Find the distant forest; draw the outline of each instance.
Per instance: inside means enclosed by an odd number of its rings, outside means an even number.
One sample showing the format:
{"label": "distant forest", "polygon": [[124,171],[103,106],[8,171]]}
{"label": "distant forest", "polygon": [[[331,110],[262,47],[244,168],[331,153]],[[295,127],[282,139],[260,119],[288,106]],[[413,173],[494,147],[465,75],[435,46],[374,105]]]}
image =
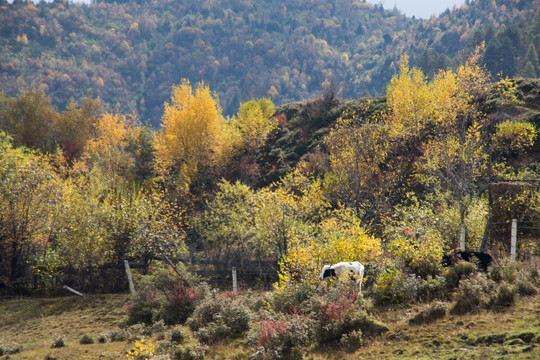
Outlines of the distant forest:
{"label": "distant forest", "polygon": [[156,126],[160,123],[164,104],[170,97],[172,86],[188,78],[193,84],[203,80],[219,97],[219,102],[225,115],[235,114],[240,104],[253,98],[268,97],[276,104],[304,101],[331,92],[344,99],[383,95],[390,80],[399,71],[399,57],[408,52],[411,65],[417,66],[430,78],[440,69],[455,68],[481,43],[485,42],[484,64],[492,75],[532,77],[539,76],[540,23],[540,0],[476,0],[427,20],[409,18],[399,12],[361,1],[286,0],[281,2],[244,0],[212,0],[192,2],[165,0],[96,1],[88,5],[59,0],[50,3],[15,0],[11,5],[5,0],[0,0],[0,90],[12,97],[32,84],[40,86],[58,109],[64,110],[72,99],[79,101],[85,97],[100,98],[107,110],[126,114],[133,113],[142,121]]}

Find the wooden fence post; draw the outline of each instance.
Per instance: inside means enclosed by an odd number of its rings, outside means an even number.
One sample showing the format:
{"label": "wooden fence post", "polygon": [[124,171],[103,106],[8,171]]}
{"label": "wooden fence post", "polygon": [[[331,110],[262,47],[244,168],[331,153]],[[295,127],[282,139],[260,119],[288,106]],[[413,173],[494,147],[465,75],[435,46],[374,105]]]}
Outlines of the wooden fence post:
{"label": "wooden fence post", "polygon": [[460,237],[460,247],[461,251],[465,251],[466,249],[465,243],[466,233],[466,229],[465,224],[461,224]]}
{"label": "wooden fence post", "polygon": [[517,235],[517,219],[512,219],[511,232],[511,260],[514,261],[516,260],[516,255]]}
{"label": "wooden fence post", "polygon": [[128,260],[124,260],[124,263],[126,272],[128,279],[130,291],[131,295],[135,297],[136,293],[133,281],[132,276],[129,265]]}
{"label": "wooden fence post", "polygon": [[82,293],[66,285],[63,285],[63,288],[73,293],[82,297],[85,296]]}
{"label": "wooden fence post", "polygon": [[233,267],[232,270],[232,274],[233,288],[233,292],[237,293],[237,276],[236,267]]}

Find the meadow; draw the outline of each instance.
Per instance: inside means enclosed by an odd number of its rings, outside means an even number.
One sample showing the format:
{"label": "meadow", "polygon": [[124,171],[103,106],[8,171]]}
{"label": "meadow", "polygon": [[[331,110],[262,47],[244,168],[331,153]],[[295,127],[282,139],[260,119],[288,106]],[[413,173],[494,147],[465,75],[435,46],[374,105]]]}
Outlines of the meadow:
{"label": "meadow", "polygon": [[[519,274],[514,284],[516,292],[510,305],[499,299],[500,287],[491,305],[479,306],[470,311],[455,311],[464,282],[477,278],[496,279],[498,271],[495,267],[486,275],[480,272],[471,274],[461,280],[461,287],[451,295],[384,306],[376,304],[376,290],[368,286],[363,294],[356,294],[354,285],[346,283],[316,284],[312,294],[299,301],[301,288],[286,293],[275,291],[241,290],[237,293],[212,290],[206,292],[187,321],[182,324],[166,325],[162,320],[131,324],[139,298],[125,294],[108,294],[43,298],[5,298],[0,301],[0,359],[241,359],[508,359],[538,359],[540,355],[540,295],[534,289],[527,295],[520,295]],[[343,339],[353,340],[354,331],[341,335],[341,341],[325,343],[320,335],[323,328],[316,325],[315,318],[337,313],[347,319],[349,309],[355,308],[369,315],[369,328],[380,334],[370,335],[364,325],[360,343]],[[222,318],[227,322],[226,308],[248,309],[249,323],[246,329],[237,333],[221,325],[193,326],[209,314],[210,305],[220,308]],[[269,337],[294,326],[294,319],[301,319],[309,327],[307,340],[300,345],[294,345],[284,337],[279,338],[279,347],[273,347],[264,336]],[[324,326],[335,326],[335,318],[329,317]],[[283,323],[282,330],[270,331],[271,318],[276,330]],[[345,309],[338,304],[348,303],[352,296],[351,305]],[[302,329],[291,336],[302,338]],[[237,312],[235,322],[239,325],[241,317]],[[271,350],[261,352],[261,344]],[[339,301],[332,301],[335,294],[339,294]],[[279,352],[287,346],[293,350]],[[379,332],[373,324],[385,329]]]}

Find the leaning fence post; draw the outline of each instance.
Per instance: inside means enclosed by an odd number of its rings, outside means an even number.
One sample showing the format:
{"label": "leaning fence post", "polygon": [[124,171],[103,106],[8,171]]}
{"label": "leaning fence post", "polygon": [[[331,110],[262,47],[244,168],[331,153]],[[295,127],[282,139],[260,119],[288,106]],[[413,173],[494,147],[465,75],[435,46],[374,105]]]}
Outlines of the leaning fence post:
{"label": "leaning fence post", "polygon": [[514,261],[516,260],[516,255],[517,235],[517,219],[512,219],[511,232],[511,260]]}
{"label": "leaning fence post", "polygon": [[124,260],[124,263],[126,272],[128,279],[130,291],[131,295],[135,297],[136,293],[130,268],[128,261],[129,260]]}
{"label": "leaning fence post", "polygon": [[237,293],[237,276],[236,267],[233,267],[232,270],[232,274],[233,288],[233,292]]}
{"label": "leaning fence post", "polygon": [[461,224],[460,237],[460,247],[461,251],[465,251],[466,250],[465,243],[466,233],[466,229],[465,224]]}
{"label": "leaning fence post", "polygon": [[63,285],[63,288],[73,293],[82,297],[85,296],[82,293],[66,285]]}

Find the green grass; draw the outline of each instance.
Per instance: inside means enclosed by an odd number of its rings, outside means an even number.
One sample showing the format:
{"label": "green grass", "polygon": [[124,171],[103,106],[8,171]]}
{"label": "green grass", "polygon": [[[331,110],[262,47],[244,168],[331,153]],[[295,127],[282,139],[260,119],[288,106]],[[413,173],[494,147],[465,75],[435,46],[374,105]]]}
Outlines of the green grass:
{"label": "green grass", "polygon": [[[320,349],[308,351],[306,358],[315,360],[324,359],[540,359],[540,295],[528,298],[520,298],[513,307],[496,311],[482,311],[476,314],[459,316],[450,315],[426,325],[409,325],[409,320],[421,311],[427,308],[430,304],[418,304],[411,307],[380,311],[373,315],[392,329],[388,334],[372,340],[352,355],[332,349]],[[0,345],[17,344],[22,346],[22,351],[9,355],[9,359],[44,359],[48,356],[58,359],[122,359],[133,346],[133,342],[125,341],[101,343],[97,341],[99,335],[115,330],[124,317],[129,300],[128,295],[99,295],[94,296],[41,299],[14,299],[0,302]],[[228,343],[221,343],[209,348],[207,358],[220,359],[248,359],[251,349],[241,340],[235,340]],[[51,349],[51,345],[60,336],[64,337],[65,347]],[[85,334],[97,340],[92,344],[79,344]],[[193,343],[193,336],[186,328],[185,332],[189,338],[188,343]],[[157,343],[158,339],[154,336],[153,342]],[[0,359],[7,359],[5,353]]]}

